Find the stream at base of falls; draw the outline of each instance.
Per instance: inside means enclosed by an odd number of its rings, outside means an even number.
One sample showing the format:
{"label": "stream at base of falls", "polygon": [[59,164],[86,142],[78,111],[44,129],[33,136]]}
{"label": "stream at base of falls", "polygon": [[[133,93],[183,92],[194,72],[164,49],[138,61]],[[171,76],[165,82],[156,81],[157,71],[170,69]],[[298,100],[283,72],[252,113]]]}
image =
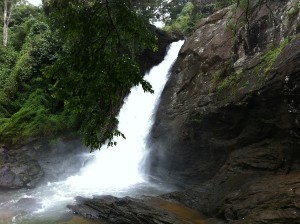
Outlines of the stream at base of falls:
{"label": "stream at base of falls", "polygon": [[[169,192],[176,189],[159,183],[150,182],[144,172],[143,164],[148,152],[146,145],[147,137],[153,123],[154,116],[159,99],[162,91],[168,78],[169,71],[177,57],[179,51],[184,41],[179,41],[171,44],[164,60],[157,66],[153,67],[149,73],[145,75],[145,79],[150,82],[155,94],[145,93],[140,85],[132,88],[121,109],[118,117],[119,121],[118,129],[125,134],[126,139],[121,138],[116,138],[117,146],[111,148],[103,147],[99,150],[92,153],[94,159],[81,169],[77,174],[62,181],[45,183],[33,189],[24,189],[4,192],[0,192],[0,224],[8,224],[12,223],[21,224],[39,224],[62,223],[66,224],[77,223],[94,223],[75,216],[67,209],[66,205],[74,203],[76,196],[91,197],[94,195],[111,195],[119,197],[123,197],[127,196],[138,197],[145,195],[153,196]],[[81,156],[87,156],[87,152]]]}

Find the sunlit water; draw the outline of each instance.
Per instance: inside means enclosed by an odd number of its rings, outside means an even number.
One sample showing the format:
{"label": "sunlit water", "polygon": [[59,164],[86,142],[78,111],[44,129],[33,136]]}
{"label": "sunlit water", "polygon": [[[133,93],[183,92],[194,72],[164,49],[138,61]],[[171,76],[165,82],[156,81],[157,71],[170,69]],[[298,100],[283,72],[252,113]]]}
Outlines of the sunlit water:
{"label": "sunlit water", "polygon": [[[119,124],[118,129],[125,134],[126,140],[121,137],[115,139],[118,143],[116,147],[111,148],[104,147],[93,153],[95,159],[79,171],[77,175],[70,177],[63,181],[50,183],[32,190],[21,190],[2,194],[0,197],[0,223],[23,223],[27,220],[43,217],[45,219],[56,216],[57,217],[68,212],[66,205],[74,202],[74,197],[79,195],[86,197],[90,197],[94,195],[103,195],[108,194],[121,197],[126,196],[153,195],[173,190],[149,182],[145,176],[142,168],[146,153],[146,139],[153,122],[152,120],[154,112],[163,88],[168,78],[168,72],[176,58],[184,41],[180,41],[171,44],[167,54],[162,63],[152,69],[144,78],[150,82],[155,92],[152,94],[144,92],[141,86],[133,87],[119,114]],[[28,198],[32,201],[25,201],[28,205],[33,204],[30,209],[26,210],[27,206],[20,208],[18,200]],[[4,214],[9,217],[5,222],[1,220],[4,220]]]}

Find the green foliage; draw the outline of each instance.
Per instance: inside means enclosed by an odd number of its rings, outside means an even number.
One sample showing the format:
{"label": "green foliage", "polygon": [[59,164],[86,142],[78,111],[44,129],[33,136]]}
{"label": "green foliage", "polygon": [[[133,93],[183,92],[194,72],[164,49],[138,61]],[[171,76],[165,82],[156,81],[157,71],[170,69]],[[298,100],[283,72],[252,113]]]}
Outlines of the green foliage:
{"label": "green foliage", "polygon": [[29,19],[31,18],[35,18],[41,21],[42,19],[43,21],[44,17],[42,9],[30,4],[20,2],[15,6],[14,10],[12,20],[10,24],[11,27],[14,28],[20,26]]}
{"label": "green foliage", "polygon": [[[8,97],[6,93],[5,95],[4,89],[5,91],[5,87],[11,80],[10,76],[12,68],[13,68],[17,57],[17,52],[11,47],[9,46],[5,48],[0,48],[0,118],[3,117],[9,116],[11,112],[14,109],[15,105]],[[13,82],[12,85],[14,84]]]}
{"label": "green foliage", "polygon": [[220,82],[218,84],[216,88],[217,91],[223,91],[223,90],[231,88],[235,86],[241,78],[242,76],[242,72],[240,71],[241,72],[236,72],[229,75],[224,79]]}
{"label": "green foliage", "polygon": [[[7,48],[2,48],[0,58],[0,131],[0,142],[15,142],[29,137],[46,135],[50,137],[61,131],[69,127],[68,117],[71,120],[70,116],[62,110],[59,101],[54,100],[52,96],[52,84],[51,80],[45,79],[42,74],[43,69],[48,65],[53,63],[56,58],[56,53],[59,49],[59,45],[55,35],[51,31],[46,23],[42,21],[41,17],[35,18],[29,13],[28,17],[24,17],[17,23],[17,17],[11,32],[12,40]],[[16,37],[22,28],[24,36],[20,39]],[[38,15],[41,9],[36,8]],[[18,7],[24,7],[20,5],[16,7],[18,13]]]}
{"label": "green foliage", "polygon": [[[175,2],[180,2],[180,9],[187,0],[166,1],[159,1],[155,0],[143,1],[120,0],[116,1],[108,0],[103,1],[93,0],[88,1],[74,0],[45,0],[44,10],[47,14],[46,18],[40,8],[23,3],[16,4],[13,18],[10,25],[8,46],[0,52],[0,142],[15,142],[36,136],[54,136],[64,131],[79,131],[83,138],[85,143],[92,148],[98,148],[108,139],[110,145],[114,145],[113,136],[125,136],[116,129],[118,122],[116,115],[121,105],[123,98],[133,85],[142,85],[145,91],[152,92],[150,83],[144,80],[135,58],[146,49],[156,49],[156,40],[152,31],[148,30],[148,20],[156,17],[156,12],[164,14],[174,6]],[[188,14],[190,10],[187,6],[183,14]]]}
{"label": "green foliage", "polygon": [[131,5],[135,12],[142,16],[150,21],[154,22],[158,20],[159,21],[170,22],[171,20],[175,20],[177,16],[181,11],[184,6],[190,0],[171,0],[173,1],[167,0],[131,0]]}
{"label": "green foliage", "polygon": [[32,19],[34,21],[28,20],[31,24],[30,30],[28,34],[16,61],[15,60],[15,64],[6,80],[2,80],[3,84],[3,90],[6,95],[10,98],[16,97],[16,95],[18,92],[26,90],[26,86],[30,87],[31,81],[36,77],[40,76],[42,68],[51,63],[55,59],[56,45],[57,44],[55,39],[52,35],[48,25],[42,22]]}
{"label": "green foliage", "polygon": [[284,48],[288,45],[289,41],[288,39],[285,39],[280,45],[276,47],[274,46],[268,51],[261,56],[261,62],[259,66],[257,68],[257,74],[261,77],[265,76],[272,68],[274,63]]}
{"label": "green foliage", "polygon": [[65,108],[72,114],[81,118],[80,131],[86,144],[92,148],[99,148],[107,139],[113,144],[113,136],[123,135],[116,128],[118,122],[115,117],[120,106],[123,97],[133,85],[142,85],[145,91],[152,91],[150,84],[144,80],[134,57],[147,48],[153,48],[155,45],[155,38],[148,30],[145,21],[128,6],[128,1],[123,0],[117,1],[89,1],[89,5],[82,1],[64,1],[52,0],[47,7],[53,27],[57,29],[60,37],[64,43],[63,50],[58,59],[53,65],[48,68],[47,73],[48,77],[56,80],[55,89],[57,99],[64,100]]}
{"label": "green foliage", "polygon": [[253,4],[257,4],[257,1],[243,0],[214,0],[215,8],[217,10],[230,6],[235,4],[238,8],[245,10],[245,9],[249,8],[249,6]]}
{"label": "green foliage", "polygon": [[196,21],[200,20],[202,17],[201,13],[197,15],[195,20],[193,16],[193,11],[195,7],[191,2],[187,2],[180,13],[177,17],[176,20],[173,20],[163,28],[167,31],[172,31],[181,32],[185,34],[189,34],[192,31]]}
{"label": "green foliage", "polygon": [[215,8],[218,10],[234,4],[237,3],[238,0],[214,0]]}
{"label": "green foliage", "polygon": [[68,117],[65,113],[57,114],[52,114],[48,108],[52,105],[49,105],[50,102],[49,97],[45,91],[41,89],[36,89],[28,98],[25,102],[21,109],[8,118],[0,118],[0,138],[2,141],[14,143],[18,141],[23,140],[30,137],[37,136],[53,136],[61,132],[67,128],[70,123],[68,123]]}
{"label": "green foliage", "polygon": [[0,90],[2,90],[5,83],[8,78],[9,78],[10,72],[15,63],[16,58],[17,56],[17,52],[15,52],[13,48],[9,47],[5,48],[0,48]]}
{"label": "green foliage", "polygon": [[[27,36],[30,31],[31,27],[36,21],[45,22],[45,19],[40,9],[30,5],[28,5],[22,6],[21,4],[21,6],[17,6],[15,10],[16,11],[13,17],[13,22],[12,20],[13,25],[10,29],[10,43],[16,50],[20,51],[24,43]],[[32,10],[36,10],[38,12],[31,12]]]}
{"label": "green foliage", "polygon": [[292,7],[288,12],[287,15],[289,20],[293,19],[300,11],[300,3],[296,1],[295,2]]}

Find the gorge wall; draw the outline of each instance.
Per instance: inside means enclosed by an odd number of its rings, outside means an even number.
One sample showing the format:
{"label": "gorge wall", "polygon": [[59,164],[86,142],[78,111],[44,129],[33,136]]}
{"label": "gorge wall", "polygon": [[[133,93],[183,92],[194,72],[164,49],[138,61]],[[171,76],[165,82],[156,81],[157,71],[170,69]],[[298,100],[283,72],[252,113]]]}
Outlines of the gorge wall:
{"label": "gorge wall", "polygon": [[186,40],[163,93],[149,141],[151,149],[149,163],[149,173],[180,186],[190,186],[190,190],[164,195],[165,198],[177,201],[203,212],[209,216],[216,216],[233,223],[300,223],[300,79],[300,9],[299,1],[293,0],[250,1],[250,8],[230,7],[217,12],[199,23],[193,35]]}

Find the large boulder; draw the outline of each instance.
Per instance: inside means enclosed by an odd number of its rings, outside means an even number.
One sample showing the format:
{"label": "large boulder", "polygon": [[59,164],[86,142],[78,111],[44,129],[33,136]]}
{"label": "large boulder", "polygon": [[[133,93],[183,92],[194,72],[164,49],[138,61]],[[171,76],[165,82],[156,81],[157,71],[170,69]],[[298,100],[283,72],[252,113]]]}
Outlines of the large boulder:
{"label": "large boulder", "polygon": [[43,172],[40,165],[36,160],[31,158],[27,155],[21,153],[17,153],[14,151],[10,151],[3,145],[0,149],[0,189],[16,189],[24,187],[31,188],[35,187],[40,180],[43,175]]}

